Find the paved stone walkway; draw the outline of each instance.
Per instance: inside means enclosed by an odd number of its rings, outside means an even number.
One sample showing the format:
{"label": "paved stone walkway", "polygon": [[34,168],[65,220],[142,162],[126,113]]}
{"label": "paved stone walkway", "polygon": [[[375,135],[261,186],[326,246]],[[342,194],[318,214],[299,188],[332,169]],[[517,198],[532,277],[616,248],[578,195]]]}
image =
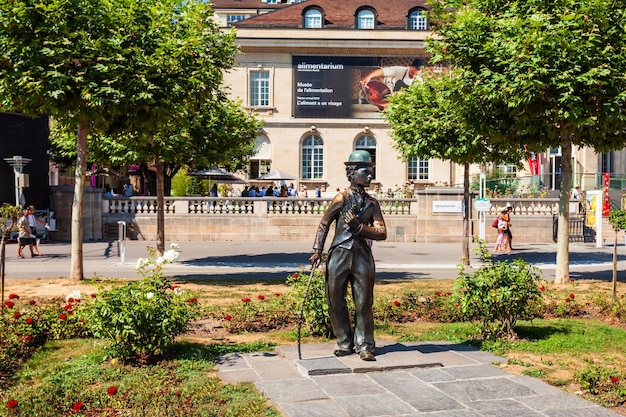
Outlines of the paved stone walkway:
{"label": "paved stone walkway", "polygon": [[280,346],[275,352],[223,355],[218,362],[218,376],[227,383],[252,382],[287,417],[411,417],[416,416],[451,417],[607,417],[619,415],[604,408],[553,387],[535,378],[508,374],[494,364],[506,359],[463,345],[440,342],[404,343],[378,342],[375,362],[363,362],[355,355],[339,358],[333,356],[334,343],[303,345],[301,351],[302,359],[298,360],[297,345]]}

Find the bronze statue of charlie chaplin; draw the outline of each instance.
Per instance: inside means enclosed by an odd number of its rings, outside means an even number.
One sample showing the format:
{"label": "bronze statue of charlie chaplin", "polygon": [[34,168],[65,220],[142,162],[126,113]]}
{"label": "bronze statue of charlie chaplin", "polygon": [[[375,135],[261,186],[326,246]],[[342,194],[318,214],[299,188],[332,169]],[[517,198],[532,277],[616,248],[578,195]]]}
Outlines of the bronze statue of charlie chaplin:
{"label": "bronze statue of charlie chaplin", "polygon": [[[377,200],[364,191],[370,185],[373,175],[373,165],[370,154],[365,150],[353,151],[345,163],[347,176],[351,186],[346,190],[337,194],[328,208],[319,225],[313,247],[314,252],[310,259],[311,265],[316,266],[320,263],[325,241],[332,223],[336,222],[335,235],[328,253],[326,269],[326,294],[331,324],[337,341],[338,349],[333,352],[335,356],[346,356],[356,352],[362,360],[371,361],[375,360],[375,350],[373,308],[373,293],[375,277],[375,264],[371,249],[371,240],[386,240],[387,232],[381,209]],[[352,285],[352,294],[355,306],[354,327],[351,323],[347,307],[346,294],[348,284]]]}

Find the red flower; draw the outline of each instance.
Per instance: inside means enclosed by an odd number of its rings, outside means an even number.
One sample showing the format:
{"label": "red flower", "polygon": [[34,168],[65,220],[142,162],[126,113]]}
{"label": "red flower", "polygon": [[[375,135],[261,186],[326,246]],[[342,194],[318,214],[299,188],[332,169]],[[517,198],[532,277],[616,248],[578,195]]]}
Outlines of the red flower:
{"label": "red flower", "polygon": [[25,338],[27,341],[31,341],[33,340],[33,336],[31,335],[26,335]]}
{"label": "red flower", "polygon": [[243,298],[242,297],[242,302],[247,303],[251,302],[251,299],[247,297]]}
{"label": "red flower", "polygon": [[15,294],[11,293],[13,294],[9,294],[8,299],[9,297],[9,301],[10,300],[16,299],[16,300],[20,298],[19,295]]}
{"label": "red flower", "polygon": [[35,300],[30,300],[29,302],[29,306],[30,304],[31,306],[36,304]]}
{"label": "red flower", "polygon": [[61,320],[65,320],[67,317],[68,316],[64,313],[60,315],[59,318]]}
{"label": "red flower", "polygon": [[187,303],[192,304],[197,304],[198,301],[197,298],[190,298],[186,300]]}
{"label": "red flower", "polygon": [[117,388],[114,386],[112,386],[107,389],[107,394],[108,396],[112,396],[116,394],[117,392]]}
{"label": "red flower", "polygon": [[541,291],[545,291],[545,288],[546,287],[542,286],[538,289]]}
{"label": "red flower", "polygon": [[575,298],[575,294],[571,293],[569,297],[570,299],[574,299]]}
{"label": "red flower", "polygon": [[459,305],[461,304],[457,303],[454,305],[458,308],[461,306]]}
{"label": "red flower", "polygon": [[15,302],[10,301],[6,301],[5,304],[5,306],[9,308],[13,308],[15,304],[13,303]]}
{"label": "red flower", "polygon": [[565,299],[566,302],[570,302],[571,300],[569,297]]}
{"label": "red flower", "polygon": [[65,305],[63,308],[65,311],[69,311],[74,307],[70,304]]}
{"label": "red flower", "polygon": [[180,391],[177,391],[177,393],[176,391],[174,395],[177,397],[180,397],[181,395]]}
{"label": "red flower", "polygon": [[617,384],[619,382],[619,378],[615,376],[611,376],[610,379],[612,383]]}
{"label": "red flower", "polygon": [[435,292],[435,296],[440,296],[440,292]]}
{"label": "red flower", "polygon": [[7,408],[12,409],[17,407],[18,406],[18,402],[14,399],[10,399],[7,404]]}
{"label": "red flower", "polygon": [[401,303],[397,300],[395,300],[394,303],[395,306],[400,306]]}
{"label": "red flower", "polygon": [[81,411],[84,407],[84,405],[81,401],[74,403],[72,407],[72,411],[77,412]]}
{"label": "red flower", "polygon": [[281,294],[277,292],[278,293],[273,294],[276,296],[274,297],[280,297]]}
{"label": "red flower", "polygon": [[75,301],[75,299],[71,297],[66,301],[69,303],[74,303]]}
{"label": "red flower", "polygon": [[26,319],[25,322],[25,323],[30,325],[31,324],[35,321],[34,320],[32,317],[30,317]]}
{"label": "red flower", "polygon": [[230,321],[232,317],[231,315],[227,315],[223,318],[227,321]]}
{"label": "red flower", "polygon": [[13,316],[14,319],[18,319],[21,315],[21,313],[19,312],[15,312]]}
{"label": "red flower", "polygon": [[391,305],[387,305],[387,309],[392,309],[392,306]]}
{"label": "red flower", "polygon": [[293,275],[294,276],[292,277],[297,279],[299,276],[299,274],[298,273],[294,273]]}
{"label": "red flower", "polygon": [[90,294],[91,299],[92,298],[96,298],[96,294],[95,293],[91,293],[93,294]]}
{"label": "red flower", "polygon": [[260,300],[264,300],[265,298],[265,296],[261,294],[256,297]]}

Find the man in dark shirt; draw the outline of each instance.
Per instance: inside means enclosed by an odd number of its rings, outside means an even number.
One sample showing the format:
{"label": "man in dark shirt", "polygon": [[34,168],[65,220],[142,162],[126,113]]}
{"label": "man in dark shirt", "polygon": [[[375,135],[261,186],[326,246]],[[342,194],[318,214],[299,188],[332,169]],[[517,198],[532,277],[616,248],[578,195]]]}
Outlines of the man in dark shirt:
{"label": "man in dark shirt", "polygon": [[[387,235],[386,228],[379,202],[364,191],[370,185],[373,175],[373,165],[370,154],[366,151],[352,151],[346,164],[347,176],[351,183],[350,188],[336,195],[322,219],[318,228],[310,261],[312,266],[317,266],[321,261],[325,241],[332,223],[336,221],[334,238],[328,253],[326,272],[326,294],[330,319],[339,349],[334,351],[335,356],[346,356],[356,351],[362,360],[373,361],[375,352],[373,308],[373,292],[375,277],[375,266],[370,244],[371,240],[385,240]],[[352,294],[355,306],[355,324],[351,326],[346,299],[346,290],[349,283],[352,287]]]}

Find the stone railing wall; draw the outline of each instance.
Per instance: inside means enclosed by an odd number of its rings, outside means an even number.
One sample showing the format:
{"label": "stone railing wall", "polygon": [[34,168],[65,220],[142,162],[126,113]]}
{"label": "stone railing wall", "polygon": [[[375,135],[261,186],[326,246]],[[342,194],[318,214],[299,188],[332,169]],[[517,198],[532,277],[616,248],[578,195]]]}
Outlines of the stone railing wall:
{"label": "stone railing wall", "polygon": [[[330,203],[330,198],[255,198],[165,197],[165,231],[167,241],[212,241],[223,240],[246,241],[251,240],[268,241],[312,241],[321,217]],[[462,189],[431,188],[418,191],[416,198],[408,199],[383,198],[379,200],[388,230],[388,242],[461,242],[463,220],[461,211]],[[117,239],[118,222],[125,222],[127,226],[127,238],[153,241],[156,237],[156,197],[104,198],[101,190],[87,187],[83,223],[85,240]],[[514,209],[512,220],[512,229],[516,243],[546,243],[552,241],[552,215],[558,213],[558,199],[492,199],[490,209],[486,214],[486,241],[495,242],[496,232],[490,225],[501,209],[510,203]],[[57,231],[51,234],[52,239],[70,240],[72,187],[53,187],[54,208],[57,219]],[[472,195],[471,235],[479,235],[479,216],[472,204],[476,197]]]}

